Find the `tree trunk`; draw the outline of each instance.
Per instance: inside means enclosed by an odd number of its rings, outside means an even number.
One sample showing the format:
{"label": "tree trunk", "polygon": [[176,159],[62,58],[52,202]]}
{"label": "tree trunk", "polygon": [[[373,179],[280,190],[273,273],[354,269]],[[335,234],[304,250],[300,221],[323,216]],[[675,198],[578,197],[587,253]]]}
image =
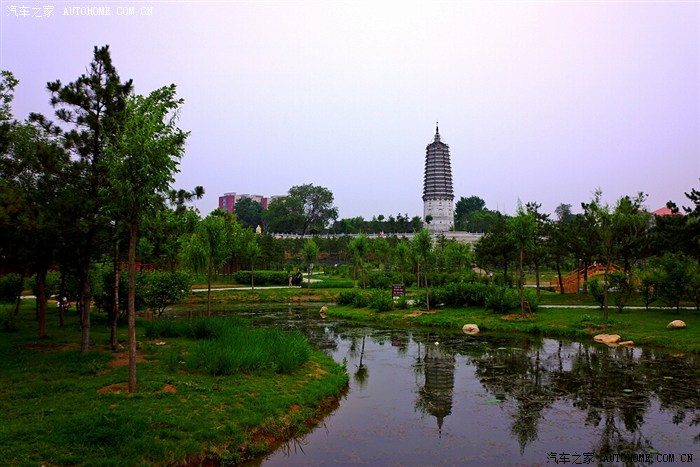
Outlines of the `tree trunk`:
{"label": "tree trunk", "polygon": [[40,266],[36,273],[37,313],[38,329],[38,338],[43,339],[47,337],[46,331],[47,311],[46,283],[47,269]]}
{"label": "tree trunk", "polygon": [[520,303],[521,311],[521,315],[525,317],[524,298],[524,273],[523,269],[524,255],[524,247],[520,247],[519,258],[519,280],[518,278],[519,286]]}
{"label": "tree trunk", "polygon": [[565,293],[561,271],[561,264],[560,259],[558,256],[556,259],[556,267],[559,285],[561,294],[565,294]]}
{"label": "tree trunk", "polygon": [[63,303],[63,297],[66,296],[66,285],[65,274],[62,267],[61,272],[61,276],[59,290],[59,294],[58,298],[60,301],[60,306],[58,307],[59,315],[59,326],[63,327],[65,323],[65,310],[68,303]]}
{"label": "tree trunk", "polygon": [[207,316],[211,316],[211,284],[213,273],[213,245],[210,241],[210,249],[208,266],[207,279]]}
{"label": "tree trunk", "polygon": [[609,273],[612,251],[612,244],[607,245],[606,252],[606,263],[604,273],[604,286],[603,290],[604,294],[603,307],[603,316],[604,320],[608,321],[608,273]]}
{"label": "tree trunk", "polygon": [[89,277],[89,271],[90,261],[88,257],[82,261],[84,262],[80,265],[79,272],[81,290],[80,295],[80,312],[81,334],[81,354],[84,355],[88,353],[90,349],[90,313],[91,291]]}
{"label": "tree trunk", "polygon": [[429,295],[429,286],[428,279],[427,270],[424,266],[424,277],[425,281],[426,297],[426,310],[428,311],[430,310]]}
{"label": "tree trunk", "polygon": [[136,377],[136,344],[135,321],[135,260],[136,240],[138,229],[138,225],[133,221],[130,226],[130,232],[128,256],[128,279],[129,283],[128,292],[128,323],[129,345],[129,369],[128,392],[131,393],[135,392],[137,386]]}
{"label": "tree trunk", "polygon": [[112,350],[117,350],[118,346],[117,331],[117,325],[119,314],[119,299],[120,277],[121,272],[120,263],[119,241],[115,241],[114,271],[114,287],[112,311],[111,322],[110,342]]}

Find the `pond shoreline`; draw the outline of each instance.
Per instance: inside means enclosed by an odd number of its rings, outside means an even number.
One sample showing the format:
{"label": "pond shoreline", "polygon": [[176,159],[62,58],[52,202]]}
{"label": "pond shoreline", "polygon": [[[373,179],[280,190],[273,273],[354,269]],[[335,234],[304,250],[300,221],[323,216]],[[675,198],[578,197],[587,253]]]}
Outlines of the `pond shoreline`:
{"label": "pond shoreline", "polygon": [[[487,311],[480,307],[431,309],[430,311],[409,309],[386,312],[379,312],[366,308],[355,308],[348,306],[335,305],[328,307],[327,316],[362,322],[368,324],[429,327],[459,330],[466,324],[475,324],[483,331],[514,332],[555,337],[566,337],[593,341],[593,337],[599,334],[616,334],[621,336],[623,341],[632,340],[635,346],[649,346],[685,352],[700,353],[700,314],[694,310],[686,310],[680,315],[673,310],[661,309],[636,309],[623,313],[612,312],[608,321],[598,317],[599,307],[545,305],[531,316],[522,317],[519,313],[503,315]],[[682,318],[687,324],[687,328],[678,330],[670,330],[666,328],[669,321]]]}

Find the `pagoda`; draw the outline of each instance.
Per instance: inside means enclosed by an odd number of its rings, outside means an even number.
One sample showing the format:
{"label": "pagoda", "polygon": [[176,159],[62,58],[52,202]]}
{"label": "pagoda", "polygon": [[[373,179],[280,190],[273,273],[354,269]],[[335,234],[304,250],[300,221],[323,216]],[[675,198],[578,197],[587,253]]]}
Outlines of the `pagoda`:
{"label": "pagoda", "polygon": [[450,159],[449,146],[441,141],[438,127],[436,123],[436,131],[433,142],[427,145],[426,150],[423,194],[424,210],[424,221],[428,229],[434,232],[445,232],[451,230],[454,225],[454,211],[453,204],[454,198]]}

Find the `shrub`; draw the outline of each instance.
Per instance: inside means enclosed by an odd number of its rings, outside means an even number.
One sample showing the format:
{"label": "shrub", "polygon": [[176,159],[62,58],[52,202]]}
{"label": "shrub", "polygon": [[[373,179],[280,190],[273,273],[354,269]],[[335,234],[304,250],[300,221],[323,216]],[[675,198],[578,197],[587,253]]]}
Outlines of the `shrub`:
{"label": "shrub", "polygon": [[529,289],[524,289],[524,300],[528,301],[530,305],[530,310],[534,313],[538,311],[539,307],[539,299],[537,295],[536,291]]}
{"label": "shrub", "polygon": [[[102,271],[98,281],[98,287],[93,289],[93,297],[96,307],[100,310],[107,313],[111,313],[114,293],[114,270]],[[119,287],[119,309],[122,316],[126,316],[128,297],[128,272],[123,270],[120,274]],[[135,304],[137,310],[143,309],[144,303],[144,272],[136,272]]]}
{"label": "shrub", "polygon": [[160,317],[167,306],[174,304],[182,300],[191,291],[191,281],[190,277],[187,273],[178,271],[170,272],[153,271],[144,274],[144,283],[143,298],[145,306],[156,311]]}
{"label": "shrub", "polygon": [[352,305],[356,308],[364,308],[369,306],[370,302],[370,298],[368,293],[360,291],[358,291],[352,303]]}
{"label": "shrub", "polygon": [[392,274],[386,271],[373,271],[366,274],[366,283],[367,287],[375,289],[386,289],[390,287],[395,281],[392,276]]}
{"label": "shrub", "polygon": [[[281,286],[288,285],[287,271],[268,271],[262,270],[253,272],[253,281],[256,286],[267,286],[276,285]],[[251,271],[239,271],[232,274],[232,279],[235,283],[243,285],[250,285],[251,281]]]}
{"label": "shrub", "polygon": [[597,279],[590,279],[584,283],[589,293],[594,300],[599,304],[600,308],[603,308],[604,304],[604,292],[603,285],[601,281]]}
{"label": "shrub", "polygon": [[486,309],[491,309],[498,313],[504,313],[517,308],[520,304],[519,293],[515,290],[510,288],[499,286],[491,286],[486,297],[485,304]]}
{"label": "shrub", "polygon": [[18,274],[12,273],[0,276],[0,300],[14,300],[21,294],[23,285],[21,276]]}
{"label": "shrub", "polygon": [[370,295],[369,302],[369,306],[379,312],[392,311],[394,303],[389,292],[378,290],[374,290]]}
{"label": "shrub", "polygon": [[7,332],[17,332],[16,316],[14,312],[13,306],[8,304],[0,304],[0,324],[3,330]]}
{"label": "shrub", "polygon": [[408,301],[405,295],[401,295],[398,299],[394,300],[394,307],[397,309],[404,310],[409,308]]}
{"label": "shrub", "polygon": [[488,285],[478,282],[459,282],[448,284],[441,290],[442,298],[446,306],[453,306],[457,307],[466,306],[484,306],[489,289]]}
{"label": "shrub", "polygon": [[340,305],[350,305],[354,303],[356,297],[360,292],[357,290],[350,290],[346,291],[341,291],[338,296],[337,303]]}

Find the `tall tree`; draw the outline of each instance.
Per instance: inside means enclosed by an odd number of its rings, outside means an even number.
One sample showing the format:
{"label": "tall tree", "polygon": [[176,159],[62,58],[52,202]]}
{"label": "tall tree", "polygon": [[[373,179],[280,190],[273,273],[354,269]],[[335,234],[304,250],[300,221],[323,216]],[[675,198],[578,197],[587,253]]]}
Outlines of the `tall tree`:
{"label": "tall tree", "polygon": [[291,187],[287,196],[296,201],[295,205],[300,206],[303,219],[302,233],[305,234],[311,230],[322,231],[328,226],[329,222],[337,218],[338,214],[338,210],[333,204],[333,195],[331,191],[324,187],[307,184]]}
{"label": "tall tree", "polygon": [[349,242],[348,247],[352,261],[355,267],[355,271],[359,267],[361,275],[362,286],[363,290],[366,286],[365,281],[365,271],[364,263],[369,253],[369,241],[366,234],[360,234],[359,236],[355,237]]}
{"label": "tall tree", "polygon": [[550,256],[554,259],[560,291],[561,294],[567,293],[563,282],[562,267],[564,267],[567,259],[571,256],[571,251],[569,248],[570,238],[576,235],[572,228],[572,222],[574,218],[570,210],[570,205],[561,204],[555,209],[556,221],[545,225],[546,246]]}
{"label": "tall tree", "polygon": [[311,276],[313,269],[313,264],[317,259],[320,251],[318,246],[313,239],[308,239],[304,244],[302,248],[302,252],[307,269],[307,286],[310,293],[311,287]]}
{"label": "tall tree", "polygon": [[[107,137],[114,135],[121,124],[118,117],[126,104],[126,99],[132,92],[132,80],[122,82],[112,61],[108,46],[94,48],[93,59],[86,72],[73,82],[63,85],[60,80],[48,83],[47,88],[51,94],[50,102],[59,120],[74,127],[65,133],[64,144],[77,158],[76,166],[79,171],[74,178],[80,202],[75,204],[74,218],[70,225],[74,227],[73,243],[70,248],[77,261],[77,267],[81,285],[80,296],[81,322],[81,353],[87,353],[90,345],[90,309],[91,303],[90,264],[99,251],[100,242],[99,235],[109,229],[109,219],[102,215],[103,200],[100,196],[101,189],[106,186],[107,169],[103,159]],[[41,121],[41,116],[31,115]]]}
{"label": "tall tree", "polygon": [[[430,310],[429,278],[429,274],[433,253],[433,241],[430,233],[428,229],[422,229],[413,236],[412,245],[414,253],[418,262],[419,268],[422,272],[423,278],[423,284],[425,288],[426,310]],[[422,284],[419,279],[418,288]]]}
{"label": "tall tree", "polygon": [[164,206],[180,160],[184,152],[184,146],[188,133],[181,131],[176,124],[182,99],[177,99],[175,85],[171,85],[152,92],[148,97],[136,96],[129,98],[122,112],[121,124],[114,135],[109,135],[105,153],[105,162],[107,169],[107,181],[104,187],[104,199],[108,200],[107,208],[117,221],[122,221],[129,227],[128,270],[129,285],[128,292],[129,372],[129,392],[136,391],[135,276],[136,245],[139,228],[145,216],[152,214]]}
{"label": "tall tree", "polygon": [[511,262],[517,258],[517,246],[510,234],[510,228],[508,218],[502,214],[496,213],[495,221],[490,231],[478,240],[475,246],[475,259],[478,266],[484,269],[489,269],[493,267],[503,270],[503,285],[508,284],[508,268]]}
{"label": "tall tree", "polygon": [[170,203],[175,209],[175,213],[180,213],[186,209],[186,203],[201,199],[205,195],[205,190],[203,186],[197,186],[191,191],[180,189],[176,190],[172,189],[168,191],[168,199]]}
{"label": "tall tree", "polygon": [[5,265],[22,273],[34,273],[36,277],[38,338],[46,338],[47,298],[49,294],[45,292],[47,273],[57,260],[61,237],[60,233],[65,193],[69,157],[54,138],[41,127],[27,123],[14,122],[6,134],[7,140],[0,158],[0,228],[3,245],[0,249],[1,258]]}
{"label": "tall tree", "polygon": [[249,198],[241,198],[235,203],[234,210],[238,221],[244,228],[256,229],[257,226],[262,225],[262,216],[263,208],[261,203]]}
{"label": "tall tree", "polygon": [[185,239],[182,251],[183,260],[185,264],[197,273],[205,273],[207,278],[207,316],[211,315],[211,284],[215,271],[222,266],[230,256],[231,246],[229,242],[233,221],[229,221],[226,216],[231,214],[220,210],[215,210],[199,223],[192,234]]}
{"label": "tall tree", "polygon": [[536,290],[538,298],[540,294],[540,270],[541,264],[546,260],[547,249],[545,243],[546,234],[548,230],[548,226],[550,222],[548,214],[539,212],[540,203],[532,202],[526,204],[526,213],[531,216],[534,221],[534,227],[531,245],[531,260],[534,267],[536,283]]}
{"label": "tall tree", "polygon": [[525,316],[524,297],[524,284],[525,280],[524,267],[524,260],[527,250],[531,250],[533,246],[533,240],[536,227],[536,221],[534,215],[524,209],[520,203],[519,204],[516,216],[509,219],[509,226],[510,234],[518,250],[518,266],[519,274],[518,285],[520,300],[521,314]]}
{"label": "tall tree", "polygon": [[628,196],[620,198],[613,210],[608,204],[602,202],[602,191],[598,188],[594,193],[594,199],[589,203],[581,203],[585,216],[592,220],[597,235],[603,248],[602,252],[605,258],[603,297],[603,318],[608,320],[608,279],[614,255],[620,255],[620,251],[624,251],[634,244],[638,244],[646,226],[646,218],[641,212],[645,194],[639,193],[633,200]]}
{"label": "tall tree", "polygon": [[473,231],[472,218],[474,214],[485,209],[485,201],[480,197],[473,195],[468,198],[460,197],[455,206],[455,226],[456,230],[469,231]]}

